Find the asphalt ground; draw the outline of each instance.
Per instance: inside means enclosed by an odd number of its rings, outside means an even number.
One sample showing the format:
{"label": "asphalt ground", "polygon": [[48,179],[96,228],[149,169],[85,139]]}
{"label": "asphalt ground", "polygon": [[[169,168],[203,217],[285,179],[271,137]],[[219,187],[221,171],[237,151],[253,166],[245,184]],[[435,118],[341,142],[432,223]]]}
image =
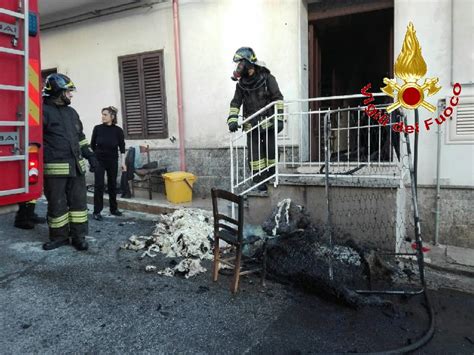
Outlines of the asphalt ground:
{"label": "asphalt ground", "polygon": [[[40,245],[47,240],[47,225],[38,225],[32,232],[13,228],[13,213],[0,216],[0,350],[1,354],[114,353],[247,354],[285,354],[357,352],[382,351],[408,344],[420,336],[427,326],[428,319],[420,298],[402,299],[394,298],[395,308],[389,309],[367,307],[356,310],[302,292],[289,285],[283,285],[270,280],[266,288],[260,287],[258,275],[243,277],[240,293],[233,297],[229,290],[231,278],[222,274],[217,283],[212,283],[209,271],[194,278],[167,277],[145,272],[145,265],[155,265],[162,269],[170,264],[170,259],[163,257],[140,259],[141,253],[118,248],[133,234],[149,235],[153,229],[155,216],[126,211],[123,217],[106,216],[103,222],[90,220],[89,252],[79,252],[69,245],[52,251],[43,251]],[[429,293],[436,315],[436,331],[433,339],[416,354],[474,354],[474,294],[441,288]],[[46,205],[42,200],[37,207],[38,214],[45,215]],[[210,270],[210,262],[203,264]]]}

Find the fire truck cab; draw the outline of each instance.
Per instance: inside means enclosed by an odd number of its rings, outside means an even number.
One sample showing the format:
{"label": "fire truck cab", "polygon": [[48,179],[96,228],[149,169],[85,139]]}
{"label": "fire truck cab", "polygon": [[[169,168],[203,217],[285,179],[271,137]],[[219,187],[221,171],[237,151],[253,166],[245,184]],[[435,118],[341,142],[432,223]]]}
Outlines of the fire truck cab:
{"label": "fire truck cab", "polygon": [[38,0],[1,0],[0,5],[0,156],[0,212],[10,210],[9,206],[35,199],[42,195],[43,179],[41,83],[39,25]]}

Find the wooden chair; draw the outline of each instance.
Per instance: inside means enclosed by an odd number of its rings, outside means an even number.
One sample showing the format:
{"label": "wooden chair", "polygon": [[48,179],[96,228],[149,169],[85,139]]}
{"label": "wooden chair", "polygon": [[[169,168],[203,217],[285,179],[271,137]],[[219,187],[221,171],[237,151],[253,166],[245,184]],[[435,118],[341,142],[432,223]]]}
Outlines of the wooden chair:
{"label": "wooden chair", "polygon": [[140,146],[139,152],[135,152],[135,154],[146,154],[146,162],[140,169],[135,169],[134,173],[140,178],[134,179],[130,181],[130,188],[132,197],[136,196],[135,195],[135,189],[144,189],[148,190],[148,194],[150,201],[152,198],[153,186],[155,185],[164,184],[164,181],[161,175],[167,172],[167,168],[158,168],[157,163],[153,164],[150,160],[150,149],[149,145],[145,146]]}
{"label": "wooden chair", "polygon": [[[214,224],[214,249],[213,280],[214,282],[218,280],[219,268],[219,264],[222,263],[230,266],[234,269],[233,280],[231,287],[232,294],[238,292],[240,276],[256,272],[261,272],[261,279],[262,285],[265,285],[266,264],[266,242],[264,243],[263,266],[252,269],[245,269],[243,261],[242,249],[244,245],[253,243],[257,240],[250,241],[246,241],[243,237],[244,213],[243,209],[244,203],[243,197],[234,194],[228,191],[216,189],[211,190],[213,208]],[[219,200],[223,200],[235,204],[237,208],[238,217],[235,219],[227,215],[220,213],[218,205]],[[219,242],[221,239],[230,245],[235,248],[235,256],[230,257],[222,260],[220,254]]]}

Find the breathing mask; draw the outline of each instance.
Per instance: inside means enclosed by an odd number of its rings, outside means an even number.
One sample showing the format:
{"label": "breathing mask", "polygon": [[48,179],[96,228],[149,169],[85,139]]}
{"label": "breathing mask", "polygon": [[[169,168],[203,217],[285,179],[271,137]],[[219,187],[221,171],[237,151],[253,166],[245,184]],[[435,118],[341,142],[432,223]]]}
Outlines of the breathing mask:
{"label": "breathing mask", "polygon": [[254,67],[254,65],[250,63],[246,60],[241,60],[237,62],[236,63],[236,67],[233,72],[233,74],[231,78],[234,82],[239,80],[243,77],[247,77],[249,69],[255,68]]}

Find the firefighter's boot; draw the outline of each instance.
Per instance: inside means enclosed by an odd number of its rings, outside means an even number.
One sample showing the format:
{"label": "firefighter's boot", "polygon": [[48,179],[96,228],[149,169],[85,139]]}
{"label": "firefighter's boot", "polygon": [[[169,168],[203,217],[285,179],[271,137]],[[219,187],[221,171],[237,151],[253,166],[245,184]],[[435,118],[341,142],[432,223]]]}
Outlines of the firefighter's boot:
{"label": "firefighter's boot", "polygon": [[25,229],[33,229],[34,227],[34,223],[28,217],[28,205],[24,203],[21,203],[17,212],[15,218],[14,225],[16,228]]}
{"label": "firefighter's boot", "polygon": [[72,241],[72,245],[79,251],[87,251],[88,249],[88,244],[85,239],[84,237],[80,238],[73,238]]}
{"label": "firefighter's boot", "polygon": [[32,220],[34,224],[42,224],[46,223],[46,218],[38,216],[36,213],[34,213],[31,219]]}
{"label": "firefighter's boot", "polygon": [[42,217],[39,217],[35,212],[35,207],[36,205],[32,203],[27,203],[29,204],[26,204],[27,211],[27,215],[28,221],[32,222],[34,224],[42,224],[46,223],[46,219]]}
{"label": "firefighter's boot", "polygon": [[67,238],[65,239],[59,239],[50,241],[43,244],[43,249],[46,250],[51,250],[56,249],[62,246],[69,245],[69,239]]}

